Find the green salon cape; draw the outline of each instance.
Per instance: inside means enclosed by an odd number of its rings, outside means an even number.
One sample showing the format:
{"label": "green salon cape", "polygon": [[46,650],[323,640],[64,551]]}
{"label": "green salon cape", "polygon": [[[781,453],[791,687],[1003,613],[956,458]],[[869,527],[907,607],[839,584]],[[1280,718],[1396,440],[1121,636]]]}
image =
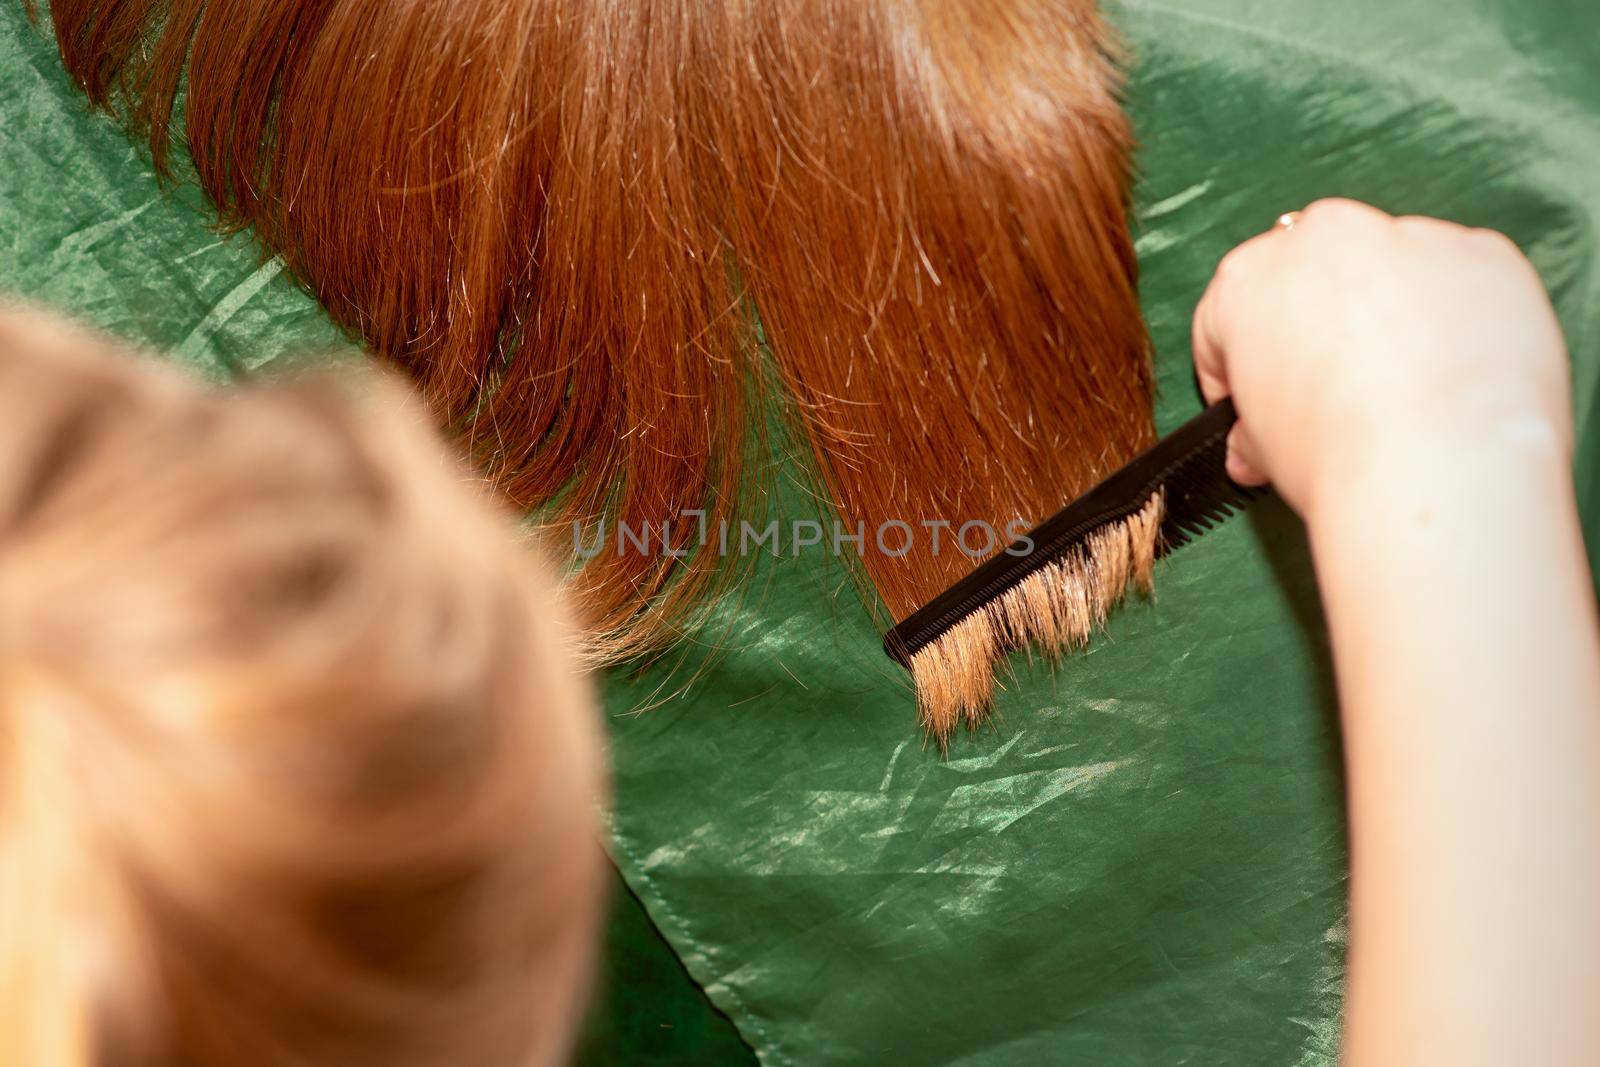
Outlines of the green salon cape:
{"label": "green salon cape", "polygon": [[[1346,925],[1346,853],[1336,715],[1324,632],[1302,530],[1283,506],[1268,502],[1164,563],[1155,602],[1129,605],[1092,649],[1055,673],[1020,665],[991,728],[960,738],[943,761],[917,735],[906,679],[885,658],[856,592],[826,554],[763,561],[717,623],[721,657],[681,695],[643,716],[632,708],[687,681],[694,665],[610,678],[606,697],[616,779],[611,852],[633,896],[619,895],[605,987],[585,1059],[606,1064],[761,1062],[774,1065],[1331,1064],[1336,1052]],[[1197,410],[1186,340],[1191,309],[1220,255],[1288,210],[1331,194],[1507,231],[1530,254],[1548,284],[1572,347],[1580,437],[1576,476],[1592,556],[1600,541],[1600,272],[1600,10],[1591,1],[1447,0],[1127,0],[1110,8],[1133,50],[1129,100],[1142,143],[1137,229],[1146,309],[1159,355],[1159,426],[1167,430]],[[52,304],[227,378],[298,352],[343,344],[314,304],[241,240],[216,237],[192,188],[159,189],[142,153],[74,93],[47,38],[23,20],[19,0],[0,0],[0,289]]]}

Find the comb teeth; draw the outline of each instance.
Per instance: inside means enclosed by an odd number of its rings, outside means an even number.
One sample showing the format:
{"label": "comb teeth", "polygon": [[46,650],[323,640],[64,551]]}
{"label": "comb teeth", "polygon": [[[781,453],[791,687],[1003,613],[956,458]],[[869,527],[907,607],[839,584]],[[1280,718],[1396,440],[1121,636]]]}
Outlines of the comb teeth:
{"label": "comb teeth", "polygon": [[1186,423],[1063,510],[1038,525],[1004,553],[996,555],[889,631],[883,644],[888,655],[912,671],[923,707],[923,723],[942,745],[958,716],[974,726],[987,712],[994,665],[1006,651],[1041,642],[1051,654],[1087,642],[1088,630],[1099,627],[1133,577],[1123,564],[1132,554],[1146,560],[1134,584],[1148,591],[1148,560],[1175,550],[1226,520],[1263,492],[1235,484],[1226,474],[1226,439],[1237,418],[1232,403],[1224,399]]}
{"label": "comb teeth", "polygon": [[1163,484],[1166,508],[1160,532],[1161,536],[1157,554],[1164,555],[1183,546],[1226,520],[1263,494],[1264,490],[1240,486],[1226,475],[1226,434],[1193,452],[1190,458],[1172,468]]}

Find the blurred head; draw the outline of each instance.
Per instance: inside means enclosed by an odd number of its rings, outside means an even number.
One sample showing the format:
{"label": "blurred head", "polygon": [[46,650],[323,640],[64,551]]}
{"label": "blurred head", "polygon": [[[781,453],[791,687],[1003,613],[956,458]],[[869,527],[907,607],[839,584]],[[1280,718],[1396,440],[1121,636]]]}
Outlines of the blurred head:
{"label": "blurred head", "polygon": [[150,1064],[546,1064],[564,1057],[585,992],[602,885],[595,803],[602,782],[591,695],[571,666],[552,584],[421,427],[400,389],[367,376],[303,379],[218,393],[38,315],[0,313],[0,1062],[38,1067]]}

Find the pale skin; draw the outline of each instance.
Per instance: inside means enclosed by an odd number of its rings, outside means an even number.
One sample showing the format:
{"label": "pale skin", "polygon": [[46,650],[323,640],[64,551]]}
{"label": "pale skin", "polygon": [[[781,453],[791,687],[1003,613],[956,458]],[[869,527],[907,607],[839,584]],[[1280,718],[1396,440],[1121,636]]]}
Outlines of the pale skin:
{"label": "pale skin", "polygon": [[1240,482],[1272,485],[1305,518],[1331,635],[1343,725],[1350,815],[1351,917],[1342,1060],[1353,1067],[1503,1064],[1600,1064],[1600,626],[1570,478],[1573,438],[1568,357],[1556,318],[1534,269],[1506,237],[1433,219],[1396,218],[1352,201],[1323,201],[1306,208],[1292,227],[1257,236],[1227,255],[1195,313],[1193,351],[1206,400],[1232,395],[1241,416],[1230,443],[1229,472]]}

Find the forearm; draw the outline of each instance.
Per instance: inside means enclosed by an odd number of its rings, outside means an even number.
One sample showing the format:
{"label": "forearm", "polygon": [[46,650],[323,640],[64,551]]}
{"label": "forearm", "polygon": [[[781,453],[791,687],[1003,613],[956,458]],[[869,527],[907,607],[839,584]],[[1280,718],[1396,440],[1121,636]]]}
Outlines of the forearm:
{"label": "forearm", "polygon": [[1311,517],[1312,542],[1331,629],[1340,688],[1351,809],[1352,931],[1345,1053],[1352,1064],[1600,1063],[1600,715],[1600,633],[1565,457],[1536,434],[1427,457],[1420,452],[1354,478]]}

